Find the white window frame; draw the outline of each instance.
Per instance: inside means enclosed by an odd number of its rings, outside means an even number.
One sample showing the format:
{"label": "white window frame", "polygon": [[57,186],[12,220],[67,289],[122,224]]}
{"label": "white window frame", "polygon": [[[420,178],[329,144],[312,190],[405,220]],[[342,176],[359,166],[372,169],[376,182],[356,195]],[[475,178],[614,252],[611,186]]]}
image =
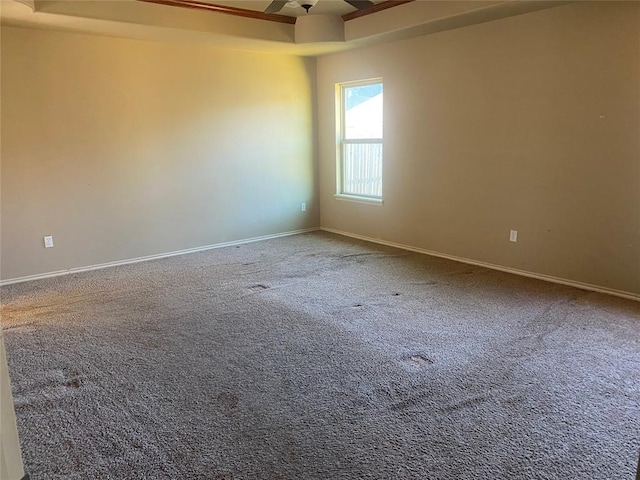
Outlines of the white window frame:
{"label": "white window frame", "polygon": [[[336,84],[336,160],[336,193],[334,197],[339,200],[344,200],[376,205],[383,205],[383,200],[382,191],[380,196],[371,196],[349,193],[345,193],[344,184],[345,172],[344,174],[345,164],[344,160],[345,152],[345,146],[351,144],[380,144],[382,151],[382,160],[384,163],[384,119],[383,122],[383,138],[345,139],[345,117],[346,113],[345,108],[345,90],[349,88],[369,85],[382,84],[384,93],[384,85],[382,77],[356,81],[344,82]],[[381,188],[384,189],[384,181]]]}

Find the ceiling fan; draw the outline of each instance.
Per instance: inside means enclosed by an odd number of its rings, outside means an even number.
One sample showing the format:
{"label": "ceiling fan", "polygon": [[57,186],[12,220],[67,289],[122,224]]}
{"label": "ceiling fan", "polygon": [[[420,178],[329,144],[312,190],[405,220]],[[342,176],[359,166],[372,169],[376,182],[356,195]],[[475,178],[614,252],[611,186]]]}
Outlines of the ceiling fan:
{"label": "ceiling fan", "polygon": [[[273,0],[270,5],[266,8],[265,13],[276,13],[280,11],[290,0]],[[362,10],[370,7],[374,5],[373,1],[367,0],[343,0],[347,3],[359,10]],[[311,7],[316,3],[303,0],[298,0],[296,3],[303,8],[308,12]]]}

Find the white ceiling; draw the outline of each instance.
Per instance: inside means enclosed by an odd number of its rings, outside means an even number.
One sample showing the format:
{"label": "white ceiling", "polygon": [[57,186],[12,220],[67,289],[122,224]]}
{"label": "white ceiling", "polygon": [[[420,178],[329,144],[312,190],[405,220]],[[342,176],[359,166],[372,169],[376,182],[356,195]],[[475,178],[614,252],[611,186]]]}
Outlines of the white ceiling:
{"label": "white ceiling", "polygon": [[[151,40],[207,43],[218,47],[269,53],[314,56],[379,43],[442,31],[560,5],[568,2],[560,0],[446,0],[440,1],[418,0],[344,22],[339,15],[356,10],[341,0],[319,0],[309,13],[308,20],[327,18],[334,19],[341,31],[339,40],[300,43],[296,41],[298,24],[310,24],[298,18],[296,25],[228,15],[222,13],[150,3],[134,0],[0,0],[0,19],[3,25],[59,29],[111,36]],[[271,0],[205,0],[211,3],[263,11]],[[294,16],[307,15],[300,7],[286,7],[282,13]]]}

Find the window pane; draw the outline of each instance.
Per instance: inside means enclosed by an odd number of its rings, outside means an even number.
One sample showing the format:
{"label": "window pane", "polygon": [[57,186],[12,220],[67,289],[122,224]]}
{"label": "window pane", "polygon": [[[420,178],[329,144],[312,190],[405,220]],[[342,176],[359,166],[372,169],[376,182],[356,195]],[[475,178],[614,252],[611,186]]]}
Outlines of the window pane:
{"label": "window pane", "polygon": [[382,197],[382,143],[373,143],[357,144],[349,143],[344,145],[343,184],[343,193],[361,196],[376,197]]}
{"label": "window pane", "polygon": [[364,85],[344,88],[345,118],[345,139],[361,139],[365,138],[374,139],[379,139],[383,138],[383,84],[378,84]]}

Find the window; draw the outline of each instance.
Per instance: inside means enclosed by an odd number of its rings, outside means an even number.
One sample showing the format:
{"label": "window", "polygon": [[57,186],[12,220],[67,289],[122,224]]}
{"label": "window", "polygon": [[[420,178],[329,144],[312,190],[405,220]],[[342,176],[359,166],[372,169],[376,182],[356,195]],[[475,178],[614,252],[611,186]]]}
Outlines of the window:
{"label": "window", "polygon": [[338,134],[339,142],[337,150],[337,196],[380,202],[382,198],[383,123],[383,85],[381,79],[339,84],[336,89],[338,108]]}

